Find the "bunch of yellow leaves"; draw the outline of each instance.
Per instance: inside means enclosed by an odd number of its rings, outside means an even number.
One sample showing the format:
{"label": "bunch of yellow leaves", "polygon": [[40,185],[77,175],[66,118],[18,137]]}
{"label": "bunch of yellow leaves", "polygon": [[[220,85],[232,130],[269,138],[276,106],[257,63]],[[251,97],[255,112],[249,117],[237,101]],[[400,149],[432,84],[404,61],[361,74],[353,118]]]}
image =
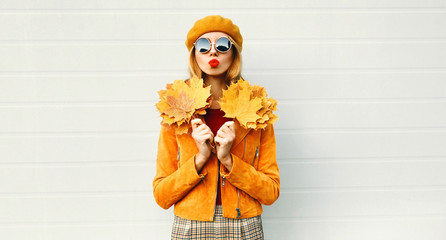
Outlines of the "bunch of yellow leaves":
{"label": "bunch of yellow leaves", "polygon": [[162,124],[170,126],[174,125],[177,134],[182,134],[187,132],[189,127],[189,122],[198,115],[206,115],[206,110],[210,105],[211,98],[210,87],[204,87],[203,79],[196,78],[192,78],[187,81],[179,80],[175,80],[174,83],[167,84],[166,89],[158,92],[160,99],[156,106],[162,117]]}
{"label": "bunch of yellow leaves", "polygon": [[225,112],[225,117],[236,119],[244,128],[259,129],[264,129],[268,124],[272,124],[279,119],[273,111],[277,110],[277,101],[272,98],[267,99],[267,94],[265,88],[258,86],[251,85],[246,81],[240,79],[236,83],[232,83],[227,90],[223,90],[223,95],[220,101],[221,110]]}

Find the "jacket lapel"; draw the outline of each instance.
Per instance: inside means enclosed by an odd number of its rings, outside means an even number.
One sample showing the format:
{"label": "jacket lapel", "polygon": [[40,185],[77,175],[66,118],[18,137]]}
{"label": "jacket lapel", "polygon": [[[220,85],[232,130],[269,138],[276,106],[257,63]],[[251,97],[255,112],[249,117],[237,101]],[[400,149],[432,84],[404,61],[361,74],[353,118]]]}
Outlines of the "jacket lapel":
{"label": "jacket lapel", "polygon": [[232,146],[231,149],[234,149],[237,145],[241,143],[245,137],[250,131],[252,129],[246,129],[241,126],[236,120],[235,122],[235,128],[236,136]]}

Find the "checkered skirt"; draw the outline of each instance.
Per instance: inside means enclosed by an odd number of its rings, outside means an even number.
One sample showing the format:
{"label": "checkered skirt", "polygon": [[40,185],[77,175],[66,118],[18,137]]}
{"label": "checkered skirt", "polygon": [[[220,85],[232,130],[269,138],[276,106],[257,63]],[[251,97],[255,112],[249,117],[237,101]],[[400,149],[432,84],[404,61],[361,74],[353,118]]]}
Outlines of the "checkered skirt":
{"label": "checkered skirt", "polygon": [[255,240],[264,239],[261,215],[255,217],[242,219],[233,219],[222,217],[222,205],[217,205],[216,208],[213,221],[202,221],[190,220],[175,216],[172,231],[172,240],[196,240],[194,239],[206,240],[222,239],[229,240],[236,239]]}

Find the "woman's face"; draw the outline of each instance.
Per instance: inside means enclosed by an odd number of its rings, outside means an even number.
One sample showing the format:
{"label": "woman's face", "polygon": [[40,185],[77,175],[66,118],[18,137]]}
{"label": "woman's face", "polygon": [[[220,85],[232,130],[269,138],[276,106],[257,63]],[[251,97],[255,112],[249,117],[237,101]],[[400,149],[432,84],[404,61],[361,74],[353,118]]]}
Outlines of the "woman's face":
{"label": "woman's face", "polygon": [[203,72],[209,76],[219,76],[223,74],[228,70],[232,63],[233,59],[233,50],[231,49],[228,51],[223,53],[216,51],[215,46],[214,45],[219,38],[224,37],[228,38],[228,35],[222,32],[210,32],[202,35],[197,39],[203,38],[207,38],[211,43],[211,47],[210,51],[205,53],[200,53],[195,47],[195,57],[198,65]]}

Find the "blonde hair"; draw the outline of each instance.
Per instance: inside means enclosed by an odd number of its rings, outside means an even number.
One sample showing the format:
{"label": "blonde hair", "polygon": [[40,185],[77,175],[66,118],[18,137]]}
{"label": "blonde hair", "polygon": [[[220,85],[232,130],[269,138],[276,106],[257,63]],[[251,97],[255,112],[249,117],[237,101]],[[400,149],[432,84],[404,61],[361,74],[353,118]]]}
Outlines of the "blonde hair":
{"label": "blonde hair", "polygon": [[[241,78],[241,71],[242,63],[241,48],[229,35],[228,38],[232,43],[233,59],[231,65],[228,69],[225,74],[225,79],[229,85],[230,82],[235,82],[239,79]],[[190,78],[194,77],[203,78],[205,74],[200,68],[196,60],[195,53],[195,47],[192,47],[189,52],[189,68]]]}

